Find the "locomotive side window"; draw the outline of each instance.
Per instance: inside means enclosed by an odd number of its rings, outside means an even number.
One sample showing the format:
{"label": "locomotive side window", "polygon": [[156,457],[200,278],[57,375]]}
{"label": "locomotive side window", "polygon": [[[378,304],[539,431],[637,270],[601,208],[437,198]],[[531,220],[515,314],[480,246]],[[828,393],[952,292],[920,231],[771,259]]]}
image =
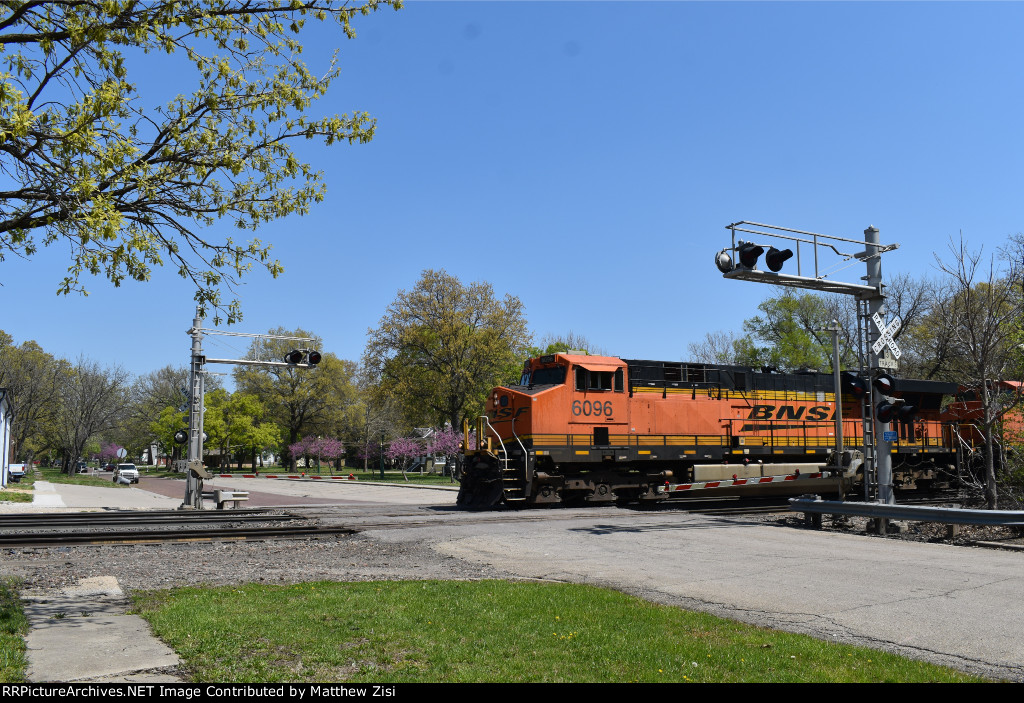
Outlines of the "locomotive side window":
{"label": "locomotive side window", "polygon": [[612,390],[612,372],[600,371],[589,371],[589,390],[597,390],[608,391]]}
{"label": "locomotive side window", "polygon": [[575,391],[622,391],[623,385],[623,373],[621,368],[611,371],[601,371],[589,370],[581,366],[575,366]]}

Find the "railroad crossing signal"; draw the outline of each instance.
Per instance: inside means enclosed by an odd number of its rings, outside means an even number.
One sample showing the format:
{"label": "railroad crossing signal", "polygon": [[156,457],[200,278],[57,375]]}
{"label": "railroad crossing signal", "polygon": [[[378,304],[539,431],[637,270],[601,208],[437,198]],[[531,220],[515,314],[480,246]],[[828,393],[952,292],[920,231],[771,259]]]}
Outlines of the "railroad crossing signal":
{"label": "railroad crossing signal", "polygon": [[[729,250],[723,250],[716,255],[716,265],[722,273],[727,273],[737,268],[748,270],[756,270],[758,259],[765,251],[764,247],[752,242],[741,242],[736,249],[738,261],[735,266],[730,256],[725,252]],[[768,249],[765,259],[765,263],[772,272],[780,272],[785,262],[793,256],[792,250],[788,249],[780,250],[773,246]]]}
{"label": "railroad crossing signal", "polygon": [[859,376],[853,373],[847,371],[841,373],[841,383],[842,391],[851,394],[855,399],[859,400],[866,395],[868,388],[867,382]]}
{"label": "railroad crossing signal", "polygon": [[780,250],[774,247],[770,247],[765,260],[768,267],[771,271],[776,272],[781,270],[785,261],[793,257],[793,251],[789,249]]}
{"label": "railroad crossing signal", "polygon": [[889,348],[896,360],[900,358],[901,352],[894,338],[896,333],[901,327],[901,319],[896,315],[887,326],[879,313],[875,312],[871,318],[879,332],[879,339],[872,345],[872,349],[875,355],[879,354],[886,345]]}
{"label": "railroad crossing signal", "polygon": [[[881,337],[873,345],[874,354],[861,354],[859,372],[835,381],[835,392],[837,399],[845,392],[861,399],[863,404],[862,421],[864,426],[865,498],[869,499],[873,486],[881,503],[892,503],[892,470],[888,436],[874,430],[873,414],[883,426],[894,417],[909,420],[915,409],[899,399],[886,399],[874,409],[869,405],[875,403],[867,383],[873,371],[896,368],[901,353],[894,339],[902,323],[897,317],[887,327],[881,315],[885,298],[882,283],[881,255],[898,248],[897,244],[882,245],[879,240],[879,230],[871,226],[864,230],[864,241],[748,221],[738,221],[725,226],[731,233],[731,245],[716,254],[715,265],[725,278],[763,283],[854,296],[857,301],[858,316],[862,319],[872,317]],[[846,261],[859,260],[866,264],[865,283],[853,283],[831,279],[833,264],[827,268],[819,267],[819,253],[830,253]],[[750,234],[764,242],[764,238],[794,242],[793,250],[781,250],[771,247],[764,259],[767,271],[757,270],[757,260],[768,246],[738,239],[740,233]],[[858,347],[865,351],[872,347],[870,324],[858,325]],[[801,265],[800,243],[810,248],[813,266]],[[783,265],[795,252],[796,274],[781,272]],[[841,412],[837,412],[838,426],[837,439],[841,429]],[[892,354],[883,356],[886,345]],[[837,401],[837,411],[842,407]]]}

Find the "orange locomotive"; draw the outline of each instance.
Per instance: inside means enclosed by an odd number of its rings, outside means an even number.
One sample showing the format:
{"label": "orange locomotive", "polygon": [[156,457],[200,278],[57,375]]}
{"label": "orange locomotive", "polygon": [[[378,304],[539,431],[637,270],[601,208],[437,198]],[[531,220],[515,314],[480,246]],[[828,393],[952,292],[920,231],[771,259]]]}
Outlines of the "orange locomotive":
{"label": "orange locomotive", "polygon": [[[842,399],[844,466],[822,476],[835,448],[835,400],[833,375],[814,373],[779,374],[738,366],[635,360],[561,352],[526,361],[519,383],[495,388],[487,402],[487,414],[478,421],[476,446],[470,447],[468,427],[459,505],[483,509],[501,503],[548,504],[616,501],[662,501],[699,488],[713,487],[716,494],[830,492],[840,490],[838,475],[856,476],[862,439],[861,402],[845,392]],[[939,419],[942,396],[956,391],[955,384],[897,380],[894,393],[917,413],[892,425],[900,438],[892,444],[894,473],[904,485],[932,480],[954,462],[952,441]],[[775,485],[797,479],[820,479],[821,485]]]}
{"label": "orange locomotive", "polygon": [[[972,473],[983,460],[981,455],[985,442],[983,431],[984,417],[979,387],[960,386],[956,398],[945,406],[942,416],[944,421],[948,422],[961,449],[959,469],[965,473]],[[998,421],[995,434],[997,464],[1001,462],[1006,445],[1020,445],[1024,439],[1024,418],[1021,413],[1020,402],[1024,394],[1024,383],[1017,381],[993,380],[988,382],[988,392],[992,398],[992,404],[997,410]]]}

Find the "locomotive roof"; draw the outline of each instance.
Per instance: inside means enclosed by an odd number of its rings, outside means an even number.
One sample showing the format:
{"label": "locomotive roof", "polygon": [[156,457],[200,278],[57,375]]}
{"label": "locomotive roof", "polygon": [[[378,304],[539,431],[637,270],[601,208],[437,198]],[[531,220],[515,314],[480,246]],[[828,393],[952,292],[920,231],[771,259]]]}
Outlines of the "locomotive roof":
{"label": "locomotive roof", "polygon": [[565,360],[575,365],[579,365],[594,370],[608,370],[603,368],[595,368],[598,367],[609,367],[613,369],[622,366],[625,360],[617,357],[563,353],[557,353],[554,356]]}
{"label": "locomotive roof", "polygon": [[[824,373],[812,370],[789,373],[781,373],[748,366],[634,359],[570,353],[557,353],[547,356],[592,370],[601,371],[613,370],[625,364],[629,367],[630,382],[658,385],[718,387],[735,390],[789,390],[811,392],[817,391],[830,392],[834,391],[834,378],[832,372]],[[957,384],[938,381],[894,378],[894,393],[953,395],[958,391]]]}

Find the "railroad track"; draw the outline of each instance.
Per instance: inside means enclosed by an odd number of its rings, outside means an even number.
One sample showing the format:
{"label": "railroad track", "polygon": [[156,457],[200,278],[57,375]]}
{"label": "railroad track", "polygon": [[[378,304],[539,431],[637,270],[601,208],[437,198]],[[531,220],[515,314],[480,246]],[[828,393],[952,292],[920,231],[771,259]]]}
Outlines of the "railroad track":
{"label": "railroad track", "polygon": [[128,511],[61,513],[43,513],[0,515],[0,531],[22,528],[44,528],[68,526],[108,526],[158,524],[183,525],[206,523],[241,522],[275,522],[293,520],[299,517],[293,514],[271,514],[265,509],[248,509],[217,511]]}
{"label": "railroad track", "polygon": [[[460,511],[425,516],[421,509],[395,510],[370,515],[350,508],[334,510],[321,508],[293,509],[269,515],[265,509],[221,511],[130,511],[95,513],[56,513],[0,516],[0,548],[141,544],[302,539],[348,535],[365,530],[394,528],[411,529],[436,525],[441,520],[449,519],[461,525],[510,521],[523,522],[577,520],[590,516],[606,520],[607,512],[594,509],[508,510],[468,513]],[[788,499],[756,500],[732,498],[679,500],[655,506],[655,510],[622,511],[622,514],[649,515],[670,512],[684,512],[711,515],[731,516],[789,512]],[[900,502],[922,504],[926,502],[948,503],[952,498],[919,497]],[[265,524],[297,521],[305,524],[273,525]],[[239,522],[260,524],[238,526]],[[68,532],[67,528],[86,528]]]}
{"label": "railroad track", "polygon": [[243,509],[219,511],[122,511],[91,513],[49,513],[0,516],[0,548],[119,544],[146,544],[175,542],[224,541],[301,538],[352,533],[352,528],[324,526],[304,516],[278,511],[271,512],[266,509]]}
{"label": "railroad track", "polygon": [[96,532],[43,532],[0,535],[0,548],[11,548],[135,544],[152,544],[188,542],[256,541],[270,539],[294,539],[351,534],[355,532],[352,528],[305,525],[291,526],[230,528],[225,527],[170,530],[131,530]]}

